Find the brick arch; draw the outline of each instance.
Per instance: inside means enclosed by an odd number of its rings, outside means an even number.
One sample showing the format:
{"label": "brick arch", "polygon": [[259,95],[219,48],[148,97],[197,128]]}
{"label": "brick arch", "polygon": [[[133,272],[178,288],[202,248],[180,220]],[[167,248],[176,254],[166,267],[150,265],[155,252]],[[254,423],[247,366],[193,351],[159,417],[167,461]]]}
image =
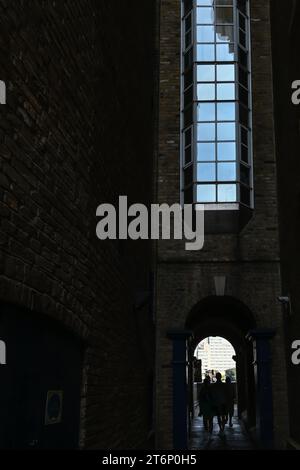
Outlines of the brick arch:
{"label": "brick arch", "polygon": [[192,308],[187,317],[185,327],[194,334],[190,343],[190,353],[191,355],[195,348],[204,338],[211,336],[219,336],[228,340],[235,349],[237,360],[238,388],[238,401],[239,417],[247,413],[247,418],[250,425],[255,423],[254,379],[253,362],[253,353],[252,346],[246,338],[249,331],[256,328],[256,324],[255,317],[247,306],[239,300],[229,296],[210,296],[201,300]]}

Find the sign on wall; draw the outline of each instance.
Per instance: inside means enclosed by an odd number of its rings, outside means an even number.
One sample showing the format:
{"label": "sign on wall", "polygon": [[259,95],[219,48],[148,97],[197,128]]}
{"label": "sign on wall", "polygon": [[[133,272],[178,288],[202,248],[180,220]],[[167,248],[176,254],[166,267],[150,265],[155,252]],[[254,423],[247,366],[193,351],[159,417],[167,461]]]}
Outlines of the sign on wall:
{"label": "sign on wall", "polygon": [[63,391],[49,391],[48,390],[47,395],[45,414],[45,425],[49,425],[61,423],[62,419],[63,396]]}

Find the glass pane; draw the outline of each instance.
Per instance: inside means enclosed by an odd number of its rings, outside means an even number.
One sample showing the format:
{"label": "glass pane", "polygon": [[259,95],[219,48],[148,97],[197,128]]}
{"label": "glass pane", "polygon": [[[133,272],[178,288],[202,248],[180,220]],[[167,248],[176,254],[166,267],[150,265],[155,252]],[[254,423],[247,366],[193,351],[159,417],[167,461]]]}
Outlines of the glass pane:
{"label": "glass pane", "polygon": [[197,0],[197,6],[212,6],[214,4],[214,0]]}
{"label": "glass pane", "polygon": [[193,72],[194,71],[190,70],[189,71],[185,73],[184,78],[184,87],[185,89],[193,83]]}
{"label": "glass pane", "polygon": [[186,146],[191,145],[192,135],[191,128],[187,130],[186,130],[184,134],[185,147],[188,147]]}
{"label": "glass pane", "polygon": [[198,100],[203,101],[214,101],[215,99],[215,85],[206,84],[202,84],[197,86],[197,92]]}
{"label": "glass pane", "polygon": [[191,67],[193,63],[193,49],[191,48],[184,56],[184,61],[185,69],[187,69]]}
{"label": "glass pane", "polygon": [[216,186],[214,185],[198,185],[197,190],[197,202],[202,203],[212,203],[216,202]]}
{"label": "glass pane", "polygon": [[186,49],[191,45],[192,41],[192,35],[191,31],[189,32],[185,35],[185,47]]}
{"label": "glass pane", "polygon": [[241,68],[239,68],[239,82],[247,88],[248,88],[248,72]]}
{"label": "glass pane", "polygon": [[205,42],[211,43],[215,41],[215,35],[214,26],[198,26],[197,29],[197,42],[202,42],[207,43]]}
{"label": "glass pane", "polygon": [[218,103],[217,106],[217,120],[220,121],[235,121],[236,117],[236,107],[234,102],[230,103]]}
{"label": "glass pane", "polygon": [[216,179],[216,165],[213,163],[202,163],[197,165],[197,181],[202,182],[206,182],[215,181]]}
{"label": "glass pane", "polygon": [[249,155],[248,148],[243,145],[241,147],[241,160],[247,163],[248,163],[249,157]]}
{"label": "glass pane", "polygon": [[231,184],[225,185],[221,184],[223,185],[218,185],[218,202],[236,202],[237,200],[237,189],[235,184]]}
{"label": "glass pane", "polygon": [[233,5],[233,0],[215,0],[215,2],[214,2],[216,6],[229,6]]}
{"label": "glass pane", "polygon": [[214,103],[202,103],[197,105],[197,120],[201,122],[205,121],[208,122],[215,121],[216,115],[215,109],[216,109]]}
{"label": "glass pane", "polygon": [[240,181],[248,186],[250,186],[250,170],[249,168],[244,166],[245,165],[240,165]]}
{"label": "glass pane", "polygon": [[192,18],[190,14],[185,20],[185,31],[189,31],[191,29],[192,25],[192,21],[191,17]]}
{"label": "glass pane", "polygon": [[233,24],[233,8],[223,7],[218,7],[215,9],[216,23],[217,24]]}
{"label": "glass pane", "polygon": [[184,187],[186,187],[193,183],[193,165],[190,165],[189,167],[184,170]]}
{"label": "glass pane", "polygon": [[247,146],[248,146],[248,130],[242,127],[241,128],[241,142]]}
{"label": "glass pane", "polygon": [[202,45],[197,45],[197,60],[201,62],[210,62],[215,61],[215,46],[213,45],[200,44]]}
{"label": "glass pane", "polygon": [[218,25],[220,26],[216,26],[216,38],[217,42],[224,42],[233,43],[234,41],[234,30],[233,26],[225,25]]}
{"label": "glass pane", "polygon": [[198,141],[213,141],[216,139],[215,130],[215,124],[198,124],[197,128],[198,132]]}
{"label": "glass pane", "polygon": [[239,41],[242,46],[246,48],[246,33],[241,30],[239,30]]}
{"label": "glass pane", "polygon": [[243,16],[245,15],[239,14],[239,26],[242,30],[246,31],[246,18]]}
{"label": "glass pane", "polygon": [[234,61],[234,44],[217,44],[216,49],[217,47],[217,61]]}
{"label": "glass pane", "polygon": [[214,82],[215,80],[215,66],[213,65],[198,65],[197,68],[197,81],[200,82]]}
{"label": "glass pane", "polygon": [[246,4],[247,0],[238,0],[237,3],[239,10],[240,10],[246,14],[247,10],[247,8]]}
{"label": "glass pane", "polygon": [[185,164],[187,164],[191,162],[192,160],[192,147],[190,146],[185,149]]}
{"label": "glass pane", "polygon": [[224,123],[220,124],[217,124],[217,128],[218,140],[221,141],[228,141],[235,140],[236,136],[236,124],[234,123]]}
{"label": "glass pane", "polygon": [[218,84],[217,87],[217,100],[234,100],[235,98],[235,85],[233,84],[229,84],[225,83],[227,84]]}
{"label": "glass pane", "polygon": [[218,164],[218,181],[235,181],[236,179],[236,163],[222,163]]}
{"label": "glass pane", "polygon": [[249,206],[250,206],[251,202],[251,194],[250,189],[245,187],[242,184],[240,187],[240,194],[241,202]]}
{"label": "glass pane", "polygon": [[197,160],[200,161],[214,161],[215,159],[215,151],[216,147],[215,144],[207,143],[201,143],[197,144]]}
{"label": "glass pane", "polygon": [[217,81],[220,81],[231,82],[235,81],[235,66],[230,64],[231,65],[227,64],[223,65],[217,65]]}
{"label": "glass pane", "polygon": [[197,8],[197,23],[200,24],[214,24],[214,10],[213,8],[203,7],[199,7],[201,8]]}
{"label": "glass pane", "polygon": [[248,53],[245,51],[240,46],[238,52],[239,57],[238,58],[240,65],[245,66],[243,67],[248,68]]}
{"label": "glass pane", "polygon": [[229,143],[223,142],[225,143],[218,143],[217,149],[218,151],[218,161],[232,161],[236,160],[236,145],[233,141],[233,143]]}

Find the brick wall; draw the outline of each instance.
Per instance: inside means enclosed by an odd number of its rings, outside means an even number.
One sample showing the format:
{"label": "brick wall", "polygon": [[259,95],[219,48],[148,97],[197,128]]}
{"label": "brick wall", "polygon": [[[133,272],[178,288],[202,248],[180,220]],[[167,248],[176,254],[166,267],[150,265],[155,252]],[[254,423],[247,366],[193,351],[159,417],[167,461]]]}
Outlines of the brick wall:
{"label": "brick wall", "polygon": [[298,407],[300,383],[300,366],[293,365],[291,359],[291,348],[292,342],[300,338],[300,320],[298,312],[300,303],[299,285],[300,281],[299,260],[299,202],[300,198],[298,177],[300,169],[299,160],[299,129],[300,107],[292,104],[291,97],[292,92],[291,85],[294,80],[299,80],[300,74],[300,65],[297,45],[299,40],[299,22],[300,14],[299,5],[295,5],[292,1],[287,1],[284,11],[280,2],[276,1],[272,3],[272,31],[274,58],[274,86],[276,129],[276,148],[278,175],[280,229],[282,278],[282,291],[284,295],[290,295],[292,316],[285,314],[286,332],[286,352],[288,368],[289,401],[290,405],[290,431],[292,439],[300,443],[300,431],[299,427],[300,411]]}
{"label": "brick wall", "polygon": [[[286,379],[283,338],[282,311],[276,299],[281,293],[278,234],[276,172],[274,138],[272,78],[272,66],[269,3],[252,0],[251,5],[253,96],[253,131],[255,208],[252,219],[239,234],[224,234],[206,235],[204,249],[199,252],[185,252],[183,242],[164,241],[158,243],[157,293],[157,395],[158,447],[172,447],[172,401],[170,395],[171,377],[171,346],[165,332],[171,328],[184,328],[187,317],[193,306],[202,299],[214,294],[214,275],[223,275],[227,277],[227,294],[242,301],[252,312],[258,327],[277,328],[277,335],[273,342],[273,381],[276,447],[284,446],[287,435],[287,414]],[[160,59],[160,107],[158,173],[158,201],[171,204],[180,201],[180,65],[180,0],[163,0],[161,4]]]}
{"label": "brick wall", "polygon": [[151,191],[151,168],[153,133],[153,38],[154,2],[130,2],[130,8],[122,1],[77,0],[71,2],[0,0],[0,51],[1,79],[7,83],[7,105],[0,108],[0,160],[1,266],[0,299],[56,318],[87,342],[82,398],[81,445],[90,448],[131,448],[145,445],[151,425],[149,414],[151,399],[150,379],[152,366],[151,339],[152,324],[148,309],[134,312],[135,290],[148,289],[148,276],[150,269],[150,248],[145,244],[134,247],[113,242],[101,242],[96,239],[96,207],[103,202],[115,202],[118,195],[125,194],[137,202],[147,202]]}

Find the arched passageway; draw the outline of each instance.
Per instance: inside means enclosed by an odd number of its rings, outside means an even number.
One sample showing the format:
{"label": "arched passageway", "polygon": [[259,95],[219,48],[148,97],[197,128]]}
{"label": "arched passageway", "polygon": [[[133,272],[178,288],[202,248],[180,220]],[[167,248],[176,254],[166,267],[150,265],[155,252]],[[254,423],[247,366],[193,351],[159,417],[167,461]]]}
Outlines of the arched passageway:
{"label": "arched passageway", "polygon": [[200,301],[192,310],[189,314],[186,323],[186,329],[192,332],[192,336],[189,345],[188,351],[189,359],[189,421],[191,427],[191,422],[194,416],[194,373],[193,366],[194,362],[192,359],[196,346],[204,339],[211,336],[219,336],[224,338],[231,343],[236,353],[237,385],[237,401],[238,417],[243,419],[249,428],[254,427],[256,418],[255,395],[255,387],[253,363],[253,348],[251,343],[247,339],[248,332],[256,327],[255,321],[253,316],[249,309],[240,301],[231,297],[217,297],[213,296]]}

